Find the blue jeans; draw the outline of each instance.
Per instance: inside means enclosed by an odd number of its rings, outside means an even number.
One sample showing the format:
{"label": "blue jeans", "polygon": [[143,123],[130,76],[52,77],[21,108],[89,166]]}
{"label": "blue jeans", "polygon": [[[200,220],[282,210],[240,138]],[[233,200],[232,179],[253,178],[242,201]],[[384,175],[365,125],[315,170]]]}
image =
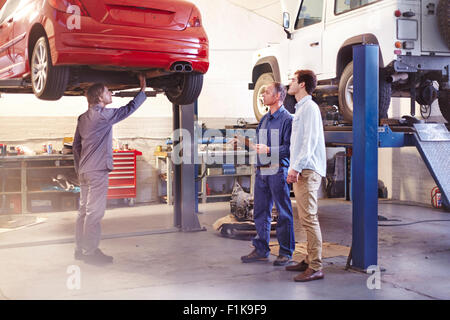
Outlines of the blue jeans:
{"label": "blue jeans", "polygon": [[254,200],[254,220],[257,233],[252,242],[259,256],[268,257],[270,252],[269,246],[271,225],[271,215],[274,202],[279,214],[276,230],[276,235],[280,246],[279,255],[287,256],[291,258],[295,247],[295,240],[293,222],[293,217],[289,186],[286,181],[288,168],[280,167],[276,174],[268,175],[262,175],[258,168],[255,179]]}

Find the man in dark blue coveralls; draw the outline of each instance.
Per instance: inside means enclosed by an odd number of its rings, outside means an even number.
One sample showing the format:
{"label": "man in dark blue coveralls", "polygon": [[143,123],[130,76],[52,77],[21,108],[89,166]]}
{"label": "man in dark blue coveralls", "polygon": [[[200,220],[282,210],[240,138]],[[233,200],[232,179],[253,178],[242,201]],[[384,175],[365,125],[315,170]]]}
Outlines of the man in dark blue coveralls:
{"label": "man in dark blue coveralls", "polygon": [[289,166],[291,129],[293,116],[283,107],[283,102],[286,95],[286,89],[279,83],[275,82],[268,86],[264,94],[264,104],[270,107],[270,111],[260,120],[257,130],[257,144],[252,146],[258,155],[254,191],[254,220],[257,233],[252,242],[255,248],[250,254],[241,257],[242,262],[267,261],[270,253],[269,245],[270,237],[272,208],[274,203],[279,214],[276,229],[276,234],[280,246],[278,258],[274,261],[274,266],[283,266],[290,262],[295,246],[292,208],[290,198],[290,189],[286,181]]}
{"label": "man in dark blue coveralls", "polygon": [[104,108],[112,102],[112,94],[106,86],[100,83],[92,85],[87,92],[87,97],[89,105],[88,111],[79,116],[73,144],[73,149],[75,169],[78,175],[81,189],[79,213],[77,217],[75,235],[76,240],[75,259],[83,260],[87,263],[97,264],[112,263],[113,257],[104,254],[98,247],[101,237],[101,220],[105,214],[109,177],[109,172],[113,170],[112,143],[112,125],[130,116],[146,99],[146,80],[144,76],[139,75],[141,90],[130,103],[120,108]]}

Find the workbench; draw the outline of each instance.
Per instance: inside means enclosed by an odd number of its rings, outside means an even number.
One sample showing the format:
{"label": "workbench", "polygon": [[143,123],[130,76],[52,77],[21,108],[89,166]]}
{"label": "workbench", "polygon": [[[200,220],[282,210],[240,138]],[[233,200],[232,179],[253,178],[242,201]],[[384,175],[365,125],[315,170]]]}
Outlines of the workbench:
{"label": "workbench", "polygon": [[4,156],[0,157],[0,203],[2,203],[0,210],[5,211],[5,202],[7,198],[14,199],[14,213],[31,213],[30,200],[35,195],[43,195],[60,194],[71,195],[70,192],[55,190],[42,190],[39,186],[40,183],[52,184],[52,177],[56,177],[58,174],[73,175],[74,173],[73,155],[51,154],[45,154],[33,156]]}
{"label": "workbench", "polygon": [[[52,206],[48,206],[48,211],[61,210],[77,210],[78,194],[62,190],[52,190],[53,180],[59,174],[78,180],[75,172],[73,155],[51,154],[43,154],[34,156],[0,156],[0,212],[7,212],[12,202],[14,208],[13,213],[28,213],[33,211],[30,207],[30,200],[38,195],[43,195],[42,199],[56,194],[63,196],[57,202],[66,201],[73,205],[67,206],[62,205]],[[136,156],[143,154],[136,150],[129,150],[127,151],[113,151],[114,170],[109,173],[109,183],[107,199],[118,199],[122,198],[127,199],[130,206],[135,205],[136,193]],[[41,188],[41,184],[45,184],[49,187]]]}

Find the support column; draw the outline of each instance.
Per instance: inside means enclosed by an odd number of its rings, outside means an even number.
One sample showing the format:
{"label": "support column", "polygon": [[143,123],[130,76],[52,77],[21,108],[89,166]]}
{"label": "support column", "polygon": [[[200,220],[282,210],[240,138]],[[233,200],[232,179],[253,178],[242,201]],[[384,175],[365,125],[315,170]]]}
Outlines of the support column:
{"label": "support column", "polygon": [[[173,193],[174,215],[174,226],[180,228],[181,228],[181,201],[182,203],[181,194],[181,165],[173,165]],[[180,106],[173,104],[173,133],[180,128]],[[182,141],[176,140],[173,136],[173,149],[176,150],[176,146]]]}
{"label": "support column", "polygon": [[181,141],[174,141],[174,150],[177,150],[176,146],[182,143],[183,162],[180,164],[174,164],[174,222],[175,226],[180,228],[184,231],[201,231],[206,230],[201,227],[195,212],[195,204],[196,200],[195,187],[196,182],[195,161],[197,154],[195,139],[194,124],[194,104],[179,106],[173,105],[174,131],[182,128],[185,134],[181,134]]}
{"label": "support column", "polygon": [[358,45],[353,48],[354,67],[353,78],[354,87],[353,102],[353,148],[352,171],[352,198],[353,220],[352,261],[352,266],[361,269],[366,269],[372,265],[377,265],[378,231],[378,135],[379,73],[379,47],[375,45]]}

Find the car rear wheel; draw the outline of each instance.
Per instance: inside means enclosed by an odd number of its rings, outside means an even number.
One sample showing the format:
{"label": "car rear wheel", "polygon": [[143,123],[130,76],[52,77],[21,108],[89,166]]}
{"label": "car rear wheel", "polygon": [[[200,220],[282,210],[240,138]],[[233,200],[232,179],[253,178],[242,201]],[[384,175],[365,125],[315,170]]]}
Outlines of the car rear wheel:
{"label": "car rear wheel", "polygon": [[254,88],[253,99],[253,108],[256,119],[260,121],[263,116],[270,110],[269,106],[264,105],[263,95],[266,89],[269,85],[275,81],[272,73],[263,73],[257,80]]}
{"label": "car rear wheel", "polygon": [[34,46],[31,61],[31,77],[33,92],[39,98],[45,100],[57,100],[62,97],[66,89],[69,77],[69,67],[63,66],[53,66],[51,59],[50,51],[46,37],[43,36],[38,39]]}
{"label": "car rear wheel", "polygon": [[165,93],[168,99],[173,103],[179,105],[186,105],[194,103],[197,99],[201,92],[203,84],[203,74],[190,73],[188,74],[182,74],[177,85],[166,90]]}
{"label": "car rear wheel", "polygon": [[[352,123],[353,115],[353,92],[354,88],[353,83],[353,62],[350,62],[345,68],[341,76],[339,84],[339,90],[338,94],[339,102],[339,109],[345,120]],[[382,71],[380,71],[379,82],[379,119],[383,119],[388,117],[388,111],[391,99],[391,84],[387,83]]]}

